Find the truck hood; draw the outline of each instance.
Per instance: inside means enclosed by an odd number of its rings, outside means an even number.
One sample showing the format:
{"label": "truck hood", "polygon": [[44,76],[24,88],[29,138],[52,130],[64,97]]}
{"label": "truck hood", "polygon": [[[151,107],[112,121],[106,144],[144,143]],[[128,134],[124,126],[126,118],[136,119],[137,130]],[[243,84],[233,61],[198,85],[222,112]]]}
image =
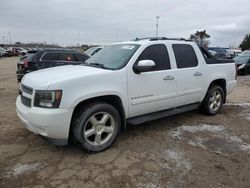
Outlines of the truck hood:
{"label": "truck hood", "polygon": [[101,74],[110,70],[103,69],[99,68],[81,65],[69,65],[65,66],[62,66],[45,69],[35,71],[25,75],[22,80],[22,84],[23,84],[37,90],[44,90],[48,89],[51,84],[64,81],[65,80],[73,79],[78,77],[82,77]]}

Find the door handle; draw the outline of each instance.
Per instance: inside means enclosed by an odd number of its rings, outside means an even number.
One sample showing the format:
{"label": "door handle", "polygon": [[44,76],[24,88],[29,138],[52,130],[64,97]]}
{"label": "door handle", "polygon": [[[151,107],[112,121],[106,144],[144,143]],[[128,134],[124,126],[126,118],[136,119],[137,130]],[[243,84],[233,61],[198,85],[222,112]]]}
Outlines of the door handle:
{"label": "door handle", "polygon": [[169,75],[168,75],[164,77],[163,80],[172,80],[176,77]]}
{"label": "door handle", "polygon": [[200,72],[196,72],[195,71],[194,76],[201,76],[204,75]]}

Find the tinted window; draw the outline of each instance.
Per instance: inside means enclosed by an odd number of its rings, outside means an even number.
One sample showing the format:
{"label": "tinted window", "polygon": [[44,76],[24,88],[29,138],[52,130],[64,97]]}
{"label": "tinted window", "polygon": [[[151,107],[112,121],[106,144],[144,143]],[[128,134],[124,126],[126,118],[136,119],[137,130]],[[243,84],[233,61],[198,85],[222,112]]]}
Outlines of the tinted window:
{"label": "tinted window", "polygon": [[42,60],[57,60],[58,58],[58,54],[56,53],[46,53],[42,58]]}
{"label": "tinted window", "polygon": [[75,61],[75,59],[72,53],[59,53],[58,56],[58,60],[65,61]]}
{"label": "tinted window", "polygon": [[75,54],[76,60],[76,61],[85,62],[86,59],[88,59],[88,56],[83,54]]}
{"label": "tinted window", "polygon": [[34,54],[28,54],[26,58],[27,58],[28,61],[32,61],[34,56]]}
{"label": "tinted window", "polygon": [[166,46],[162,44],[155,44],[157,45],[152,45],[148,47],[142,52],[137,61],[138,62],[141,60],[150,60],[154,61],[156,65],[154,69],[152,71],[162,70],[171,69],[170,64],[170,62],[168,52]]}
{"label": "tinted window", "polygon": [[174,52],[177,65],[178,68],[182,68],[195,67],[198,65],[198,61],[194,50],[192,46],[191,45],[183,44],[174,44],[172,47]]}

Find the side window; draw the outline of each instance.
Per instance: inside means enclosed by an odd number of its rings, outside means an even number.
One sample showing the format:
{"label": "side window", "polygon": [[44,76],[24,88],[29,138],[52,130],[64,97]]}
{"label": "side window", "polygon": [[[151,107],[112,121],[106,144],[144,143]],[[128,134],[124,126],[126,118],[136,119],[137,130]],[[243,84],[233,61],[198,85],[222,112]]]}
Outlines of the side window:
{"label": "side window", "polygon": [[43,55],[42,60],[57,60],[58,56],[57,57],[57,53],[45,53],[47,54]]}
{"label": "side window", "polygon": [[140,60],[152,60],[154,61],[156,65],[154,69],[151,71],[155,71],[162,70],[171,69],[169,57],[167,49],[165,45],[161,44],[156,44],[148,47],[143,51],[137,60],[137,64]]}
{"label": "side window", "polygon": [[192,46],[187,44],[174,44],[172,45],[176,61],[178,69],[179,68],[183,68],[196,67],[198,64],[198,60],[194,50]]}
{"label": "side window", "polygon": [[82,62],[86,62],[84,61],[88,59],[88,56],[83,54],[75,54],[76,60],[77,61]]}
{"label": "side window", "polygon": [[58,60],[65,61],[75,61],[73,54],[69,53],[59,53],[59,55]]}

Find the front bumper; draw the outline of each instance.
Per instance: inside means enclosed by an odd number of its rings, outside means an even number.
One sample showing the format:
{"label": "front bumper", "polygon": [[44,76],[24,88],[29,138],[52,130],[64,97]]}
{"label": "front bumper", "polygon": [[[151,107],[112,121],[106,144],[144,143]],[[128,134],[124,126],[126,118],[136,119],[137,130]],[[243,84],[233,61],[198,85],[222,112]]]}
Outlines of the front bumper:
{"label": "front bumper", "polygon": [[51,143],[58,145],[67,145],[68,141],[70,126],[71,119],[73,111],[73,109],[52,109],[33,107],[28,107],[22,104],[20,96],[18,96],[16,102],[16,110],[19,117],[23,123],[26,128],[32,132],[41,136],[46,140]]}

